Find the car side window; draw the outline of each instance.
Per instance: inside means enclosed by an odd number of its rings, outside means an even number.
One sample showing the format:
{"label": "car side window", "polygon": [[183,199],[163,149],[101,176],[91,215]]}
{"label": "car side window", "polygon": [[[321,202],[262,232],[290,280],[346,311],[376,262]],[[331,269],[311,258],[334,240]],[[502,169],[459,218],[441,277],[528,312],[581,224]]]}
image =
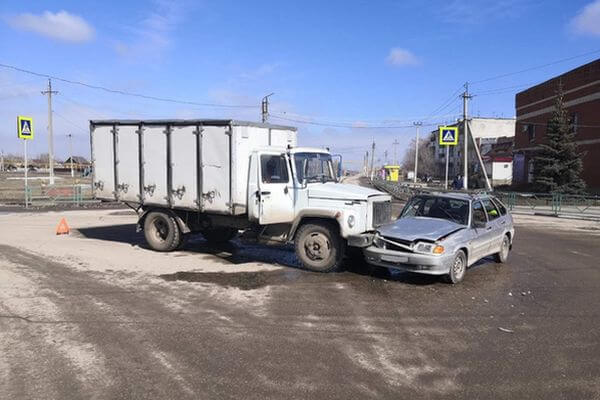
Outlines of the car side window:
{"label": "car side window", "polygon": [[474,222],[483,223],[487,223],[487,219],[485,211],[481,203],[481,202],[478,201],[473,203],[472,210],[472,217]]}
{"label": "car side window", "polygon": [[263,183],[288,183],[289,179],[286,161],[284,156],[278,155],[261,155],[261,177]]}
{"label": "car side window", "polygon": [[501,215],[503,216],[507,214],[507,210],[505,206],[497,199],[496,198],[492,198],[493,203],[496,205]]}
{"label": "car side window", "polygon": [[488,218],[490,221],[500,217],[500,213],[497,208],[494,204],[490,199],[484,199],[486,200],[482,200],[482,202],[484,206],[488,216]]}

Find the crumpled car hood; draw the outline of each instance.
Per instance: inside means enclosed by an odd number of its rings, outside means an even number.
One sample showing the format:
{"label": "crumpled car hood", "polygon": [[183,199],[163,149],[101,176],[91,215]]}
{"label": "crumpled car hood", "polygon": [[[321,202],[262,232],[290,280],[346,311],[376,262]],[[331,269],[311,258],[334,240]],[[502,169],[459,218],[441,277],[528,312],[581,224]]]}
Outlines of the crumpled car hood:
{"label": "crumpled car hood", "polygon": [[406,217],[401,218],[390,224],[381,227],[377,230],[381,235],[389,238],[413,241],[420,239],[434,241],[449,234],[466,227],[466,226],[447,220],[435,218],[423,217]]}

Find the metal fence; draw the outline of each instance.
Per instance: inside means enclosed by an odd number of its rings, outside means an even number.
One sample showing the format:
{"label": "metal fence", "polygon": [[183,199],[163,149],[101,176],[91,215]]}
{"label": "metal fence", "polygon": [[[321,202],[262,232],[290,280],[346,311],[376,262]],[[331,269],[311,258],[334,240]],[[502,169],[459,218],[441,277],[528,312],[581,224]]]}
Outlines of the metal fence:
{"label": "metal fence", "polygon": [[26,190],[24,187],[18,188],[0,188],[0,203],[8,205],[24,205],[27,207],[33,206],[34,207],[60,205],[71,205],[80,206],[87,203],[96,202],[93,198],[92,191],[90,185],[79,184],[80,185],[37,185],[29,186]]}
{"label": "metal fence", "polygon": [[[572,195],[560,193],[529,193],[515,192],[495,191],[491,193],[500,199],[513,213],[522,213],[600,219],[600,196],[596,195]],[[379,179],[375,179],[371,183],[378,189],[389,193],[399,200],[404,201],[408,200],[411,196],[422,193],[443,192],[452,192],[452,190],[444,190],[443,188],[423,186],[386,181]],[[479,190],[470,190],[469,193],[487,193],[487,191]]]}

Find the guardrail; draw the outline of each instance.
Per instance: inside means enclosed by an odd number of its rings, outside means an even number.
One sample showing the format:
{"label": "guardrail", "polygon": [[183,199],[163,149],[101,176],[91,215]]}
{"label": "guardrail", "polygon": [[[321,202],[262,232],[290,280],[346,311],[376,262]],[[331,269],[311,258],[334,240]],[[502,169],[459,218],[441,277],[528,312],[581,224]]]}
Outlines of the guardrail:
{"label": "guardrail", "polygon": [[38,206],[46,206],[70,204],[78,206],[88,203],[94,202],[92,192],[90,185],[84,184],[77,185],[53,185],[29,186],[27,189],[23,188],[0,188],[0,203],[13,205]]}
{"label": "guardrail", "polygon": [[[600,219],[600,196],[594,195],[572,195],[560,193],[530,193],[494,191],[490,193],[499,198],[513,213],[521,213],[588,218]],[[457,192],[452,190],[444,190],[443,188],[422,186],[411,184],[393,182],[376,179],[370,182],[379,190],[387,192],[399,200],[404,201],[416,194],[438,192]],[[466,193],[489,193],[482,190],[470,190]],[[462,189],[460,192],[465,193]]]}

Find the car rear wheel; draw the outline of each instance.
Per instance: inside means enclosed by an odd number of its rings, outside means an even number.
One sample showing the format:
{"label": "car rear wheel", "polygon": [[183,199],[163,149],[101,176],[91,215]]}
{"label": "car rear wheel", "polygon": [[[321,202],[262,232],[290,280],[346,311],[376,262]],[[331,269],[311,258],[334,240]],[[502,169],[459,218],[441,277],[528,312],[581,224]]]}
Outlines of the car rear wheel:
{"label": "car rear wheel", "polygon": [[498,263],[504,263],[507,261],[510,250],[510,240],[508,236],[509,235],[505,235],[502,242],[501,247],[499,252],[494,255],[495,261]]}
{"label": "car rear wheel", "polygon": [[182,234],[174,217],[166,213],[154,211],[148,214],[144,221],[144,234],[146,241],[151,248],[158,251],[165,252],[172,251],[182,244]]}
{"label": "car rear wheel", "polygon": [[344,249],[343,242],[333,224],[323,223],[310,223],[301,226],[295,236],[295,251],[302,265],[307,269],[316,272],[331,272],[339,269],[343,259],[344,253]]}
{"label": "car rear wheel", "polygon": [[464,250],[459,250],[455,256],[450,267],[449,273],[445,276],[445,280],[449,283],[454,284],[461,282],[463,280],[466,273],[467,265],[467,259]]}

